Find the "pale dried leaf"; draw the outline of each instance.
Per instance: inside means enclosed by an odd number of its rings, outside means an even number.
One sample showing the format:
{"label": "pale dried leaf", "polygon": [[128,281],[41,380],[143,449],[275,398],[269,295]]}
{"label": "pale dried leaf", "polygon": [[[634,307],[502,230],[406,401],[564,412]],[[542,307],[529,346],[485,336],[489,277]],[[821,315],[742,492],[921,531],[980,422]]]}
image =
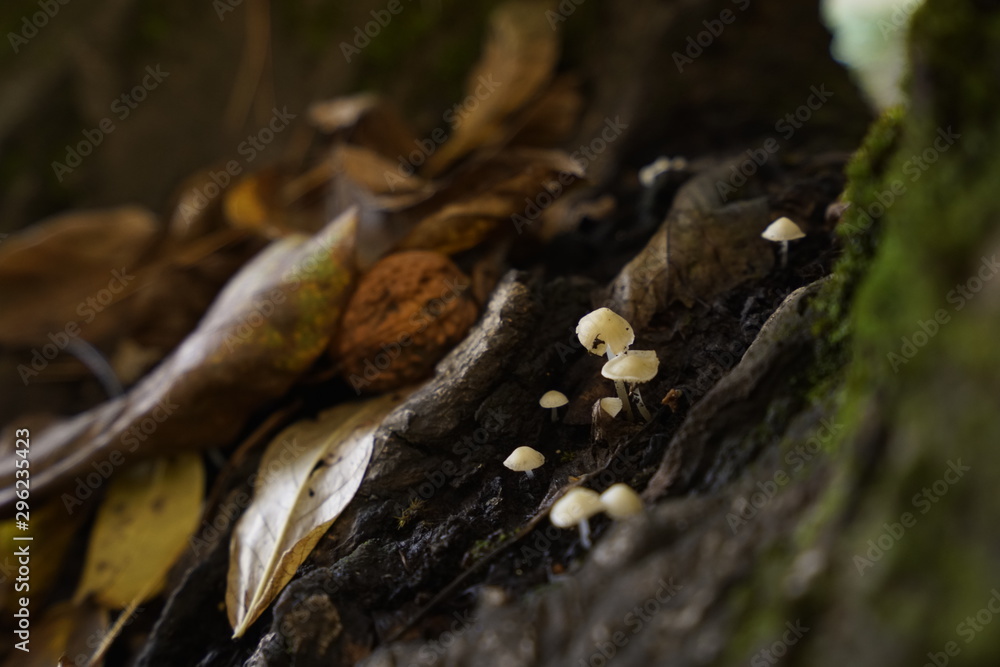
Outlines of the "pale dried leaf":
{"label": "pale dried leaf", "polygon": [[372,453],[374,433],[384,417],[402,398],[397,394],[391,394],[360,403],[339,405],[323,413],[316,419],[296,423],[278,435],[268,447],[261,460],[254,499],[236,525],[231,539],[226,601],[229,618],[235,637],[240,637],[277,596],[329,527],[354,496],[362,481]]}

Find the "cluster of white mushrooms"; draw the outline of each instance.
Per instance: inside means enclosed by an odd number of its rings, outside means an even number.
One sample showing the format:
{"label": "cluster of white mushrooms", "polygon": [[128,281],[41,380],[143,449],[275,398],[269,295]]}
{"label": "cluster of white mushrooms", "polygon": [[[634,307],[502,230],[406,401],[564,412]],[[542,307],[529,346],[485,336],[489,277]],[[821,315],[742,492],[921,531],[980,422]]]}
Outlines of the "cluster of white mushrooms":
{"label": "cluster of white mushrooms", "polygon": [[607,355],[608,360],[601,370],[603,376],[614,381],[618,399],[602,399],[601,407],[613,417],[623,408],[630,422],[634,419],[628,394],[625,387],[627,383],[640,414],[649,422],[652,418],[642,401],[637,385],[653,379],[658,371],[658,359],[654,351],[628,349],[635,339],[631,325],[619,315],[607,308],[599,308],[580,319],[575,332],[582,345],[591,353],[597,355]]}
{"label": "cluster of white mushrooms", "polygon": [[602,511],[612,518],[618,520],[640,514],[643,508],[642,500],[632,488],[622,483],[616,483],[599,495],[595,491],[582,487],[573,487],[552,506],[549,517],[553,525],[560,528],[579,527],[581,543],[585,548],[590,548],[589,518]]}

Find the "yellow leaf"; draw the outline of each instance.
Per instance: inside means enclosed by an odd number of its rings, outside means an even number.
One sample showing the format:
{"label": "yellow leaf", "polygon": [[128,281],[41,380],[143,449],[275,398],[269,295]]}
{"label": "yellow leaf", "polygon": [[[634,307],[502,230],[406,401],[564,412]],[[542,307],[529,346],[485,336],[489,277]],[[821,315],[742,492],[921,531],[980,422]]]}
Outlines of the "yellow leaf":
{"label": "yellow leaf", "polygon": [[149,599],[159,591],[169,570],[184,550],[197,525],[204,488],[204,465],[198,454],[185,454],[176,457],[155,459],[121,471],[112,478],[107,494],[98,511],[91,537],[83,574],[75,598],[78,602],[91,593],[100,604],[113,609],[124,607],[138,597]]}
{"label": "yellow leaf", "polygon": [[226,602],[229,619],[236,637],[241,636],[278,595],[336,518],[349,503],[360,486],[372,454],[374,434],[382,419],[402,399],[398,393],[359,403],[339,405],[319,415],[318,419],[299,422],[284,430],[269,445],[260,463],[254,499],[235,527],[231,540]]}

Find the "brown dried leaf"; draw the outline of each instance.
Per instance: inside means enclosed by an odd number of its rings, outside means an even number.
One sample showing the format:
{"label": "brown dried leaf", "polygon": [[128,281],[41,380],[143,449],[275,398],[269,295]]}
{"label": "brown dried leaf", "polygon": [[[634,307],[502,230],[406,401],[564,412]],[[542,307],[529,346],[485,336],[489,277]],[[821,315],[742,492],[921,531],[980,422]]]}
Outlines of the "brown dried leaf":
{"label": "brown dried leaf", "polygon": [[[157,220],[145,209],[134,207],[69,213],[46,220],[6,239],[0,246],[0,310],[4,315],[0,320],[0,343],[30,345],[45,341],[50,333],[63,332],[69,323],[85,322],[83,311],[89,307],[86,301],[103,290],[113,298],[109,303],[101,303],[102,309],[121,299],[134,288],[129,277],[143,253],[148,249],[157,231]],[[113,330],[118,324],[112,317],[104,316],[93,321],[105,330]],[[88,331],[89,337],[100,337],[92,326]]]}
{"label": "brown dried leaf", "polygon": [[[246,265],[220,294],[195,331],[159,366],[127,394],[41,432],[32,442],[32,497],[52,493],[88,468],[91,461],[108,461],[114,451],[129,461],[183,448],[194,449],[223,445],[238,433],[248,416],[263,404],[284,393],[328,346],[353,285],[356,217],[350,210],[311,238],[298,235],[279,240]],[[13,501],[14,459],[9,453],[0,460],[0,507],[10,507]],[[81,504],[76,497],[63,494],[72,503]]]}
{"label": "brown dried leaf", "polygon": [[457,115],[453,135],[429,157],[423,173],[429,177],[441,174],[456,161],[474,150],[494,150],[507,143],[512,132],[510,125],[512,116],[538,95],[550,79],[558,58],[557,37],[536,2],[509,2],[499,7],[491,18],[491,32],[480,60],[470,74],[466,86],[466,94],[479,102],[473,108],[470,104],[467,113]]}
{"label": "brown dried leaf", "polygon": [[610,286],[607,306],[621,315],[636,327],[642,327],[658,312],[677,300],[690,307],[698,300],[707,300],[740,284],[766,275],[773,266],[773,251],[760,235],[770,222],[766,198],[723,203],[716,191],[716,183],[725,181],[730,172],[724,167],[706,172],[694,178],[682,187],[664,223],[642,251],[625,266]]}
{"label": "brown dried leaf", "polygon": [[309,121],[323,132],[333,135],[338,139],[373,151],[395,161],[400,153],[405,153],[412,149],[415,135],[394,107],[378,95],[370,93],[362,93],[327,101],[314,103],[308,110]]}

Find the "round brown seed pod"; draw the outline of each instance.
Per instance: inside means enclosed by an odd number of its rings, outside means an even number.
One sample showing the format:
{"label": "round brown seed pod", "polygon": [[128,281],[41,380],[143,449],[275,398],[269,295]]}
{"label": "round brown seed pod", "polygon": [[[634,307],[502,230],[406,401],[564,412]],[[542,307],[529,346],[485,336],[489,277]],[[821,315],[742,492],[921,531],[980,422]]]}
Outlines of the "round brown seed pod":
{"label": "round brown seed pod", "polygon": [[378,261],[361,279],[346,309],[334,353],[343,365],[343,376],[358,393],[378,392],[406,385],[429,376],[435,365],[467,332],[478,316],[478,307],[471,294],[471,282],[449,258],[440,253],[428,251],[405,251],[390,255]]}

